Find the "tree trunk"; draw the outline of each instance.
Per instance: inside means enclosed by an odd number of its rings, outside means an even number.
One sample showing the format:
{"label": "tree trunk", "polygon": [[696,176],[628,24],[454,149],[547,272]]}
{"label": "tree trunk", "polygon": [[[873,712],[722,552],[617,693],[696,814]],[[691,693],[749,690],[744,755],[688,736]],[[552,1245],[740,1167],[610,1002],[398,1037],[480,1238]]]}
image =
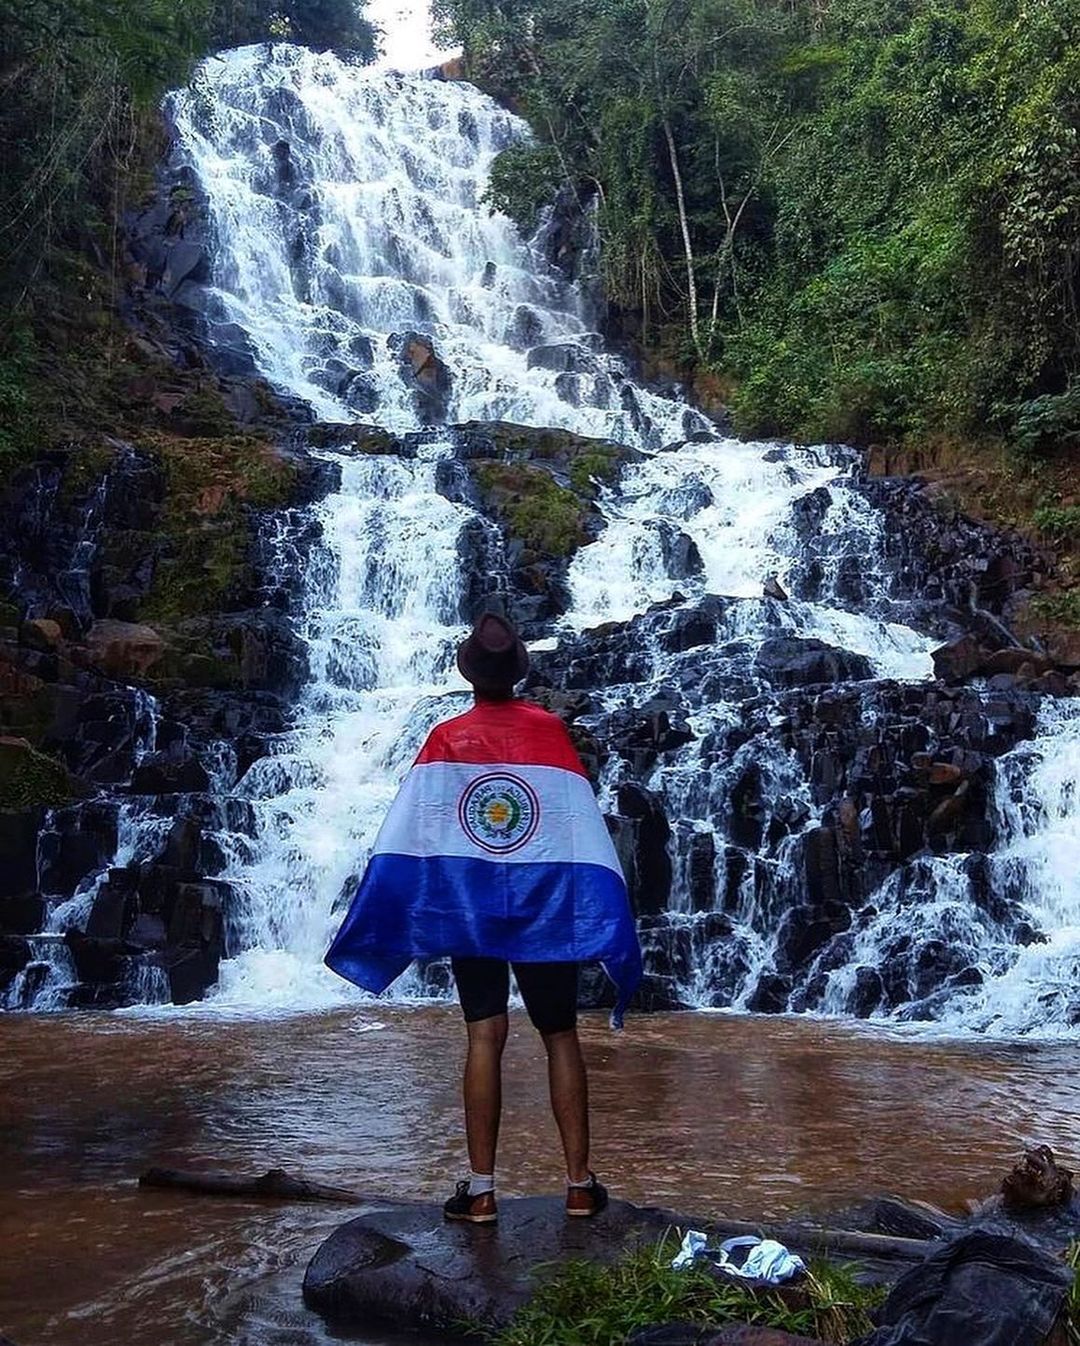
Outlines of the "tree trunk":
{"label": "tree trunk", "polygon": [[682,179],[674,137],[669,121],[665,118],[662,124],[667,143],[676,192],[676,197],[687,271],[688,300],[691,334],[699,360],[703,358],[698,319],[698,304],[693,252],[686,210]]}

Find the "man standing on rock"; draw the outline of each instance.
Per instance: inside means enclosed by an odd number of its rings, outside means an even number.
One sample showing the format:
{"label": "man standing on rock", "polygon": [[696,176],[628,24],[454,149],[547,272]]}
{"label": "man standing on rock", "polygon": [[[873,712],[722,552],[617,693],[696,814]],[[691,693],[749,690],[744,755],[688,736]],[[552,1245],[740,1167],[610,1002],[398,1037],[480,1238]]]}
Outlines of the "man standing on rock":
{"label": "man standing on rock", "polygon": [[607,1193],[590,1169],[587,1077],[576,1028],[578,963],[600,959],[619,992],[612,1020],[616,1027],[641,977],[641,955],[621,869],[589,781],[564,725],[557,717],[512,695],[528,670],[528,653],[513,627],[503,617],[485,611],[457,652],[458,668],[474,688],[475,704],[468,712],[434,727],[384,821],[356,896],[325,960],[334,971],[373,993],[380,993],[415,960],[449,955],[469,1035],[463,1087],[470,1174],[444,1206],[445,1218],[489,1225],[497,1220],[494,1174],[501,1105],[501,1059],[508,1034],[509,966],[547,1051],[551,1105],[563,1144],[567,1175],[566,1214],[591,1217],[606,1206]]}

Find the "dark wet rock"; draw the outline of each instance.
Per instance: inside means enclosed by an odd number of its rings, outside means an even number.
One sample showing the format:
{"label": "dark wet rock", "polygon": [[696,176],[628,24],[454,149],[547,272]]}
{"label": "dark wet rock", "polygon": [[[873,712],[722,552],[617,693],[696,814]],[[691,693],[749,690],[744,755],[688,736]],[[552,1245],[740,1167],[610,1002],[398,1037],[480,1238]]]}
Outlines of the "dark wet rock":
{"label": "dark wet rock", "polygon": [[339,1330],[369,1331],[372,1325],[414,1332],[459,1331],[465,1321],[492,1328],[505,1325],[536,1289],[536,1276],[573,1258],[612,1262],[636,1245],[654,1242],[667,1227],[670,1215],[613,1200],[607,1210],[590,1220],[567,1220],[562,1202],[551,1198],[501,1199],[497,1226],[472,1226],[444,1221],[440,1206],[424,1203],[384,1205],[338,1228],[320,1247],[306,1270],[303,1299]]}
{"label": "dark wet rock", "polygon": [[856,970],[855,982],[849,996],[847,1012],[861,1018],[868,1018],[879,1009],[885,997],[884,985],[880,973],[874,968],[862,966]]}
{"label": "dark wet rock", "polygon": [[7,936],[31,935],[41,930],[44,924],[47,908],[46,900],[40,893],[25,893],[20,895],[8,896],[0,896],[0,935]]}
{"label": "dark wet rock", "polygon": [[38,835],[45,813],[42,807],[16,810],[0,810],[0,898],[21,898],[33,893],[37,886],[36,848]]}
{"label": "dark wet rock", "polygon": [[180,748],[151,754],[141,760],[133,775],[131,785],[133,793],[153,795],[182,792],[200,792],[206,790],[210,782],[209,775],[195,753]]}
{"label": "dark wet rock", "polygon": [[490,567],[486,584],[491,588],[491,572],[504,574],[507,611],[529,638],[546,630],[546,623],[566,610],[569,602],[567,567],[571,554],[598,534],[604,523],[596,508],[599,485],[614,478],[621,465],[635,454],[621,446],[560,430],[517,426],[512,423],[470,423],[455,427],[453,433],[459,464],[442,469],[437,480],[442,493],[472,505],[495,525],[502,540],[502,558],[493,558],[489,540],[484,542],[484,563]]}
{"label": "dark wet rock", "polygon": [[543,223],[536,240],[549,264],[559,269],[571,281],[586,282],[583,288],[587,297],[589,289],[588,281],[594,268],[593,259],[596,244],[595,231],[591,206],[595,191],[591,185],[575,183],[563,185],[558,191],[551,209]]}
{"label": "dark wet rock", "polygon": [[161,274],[161,287],[169,298],[175,298],[184,282],[204,283],[210,278],[211,263],[207,248],[200,242],[180,238],[173,241],[166,253]]}
{"label": "dark wet rock", "polygon": [[32,957],[31,945],[27,939],[7,934],[0,933],[0,993],[5,992],[30,962]]}
{"label": "dark wet rock", "polygon": [[626,875],[632,905],[637,913],[661,912],[666,908],[671,889],[672,869],[668,843],[671,834],[662,799],[654,793],[636,784],[628,783],[620,788],[617,801],[618,815],[613,821],[614,827],[613,838]]}
{"label": "dark wet rock", "polygon": [[556,372],[575,373],[591,371],[596,366],[595,356],[575,342],[569,341],[535,347],[529,351],[527,358],[527,368],[538,368]]}
{"label": "dark wet rock", "polygon": [[791,991],[791,984],[790,980],[775,973],[766,971],[760,974],[757,983],[746,1002],[746,1007],[750,1012],[772,1014],[786,1012]]}
{"label": "dark wet rock", "polygon": [[130,956],[126,946],[121,939],[97,937],[72,928],[65,933],[65,942],[70,952],[79,981],[88,986],[116,988],[110,1002],[120,1004],[120,989],[129,965]]}
{"label": "dark wet rock", "polygon": [[172,1001],[179,1006],[200,999],[217,982],[219,962],[224,952],[223,902],[230,893],[229,886],[214,882],[203,882],[179,884],[169,921],[165,961]]}
{"label": "dark wet rock", "polygon": [[720,1328],[709,1325],[676,1323],[638,1329],[627,1338],[626,1346],[824,1346],[820,1339],[791,1334],[778,1329],[747,1324],[734,1324]]}
{"label": "dark wet rock", "polygon": [[863,656],[832,647],[819,640],[777,635],[768,639],[761,645],[754,662],[755,671],[775,687],[798,687],[869,679],[872,674],[871,662]]}
{"label": "dark wet rock", "polygon": [[81,805],[53,811],[47,826],[42,829],[37,848],[38,882],[42,890],[50,895],[71,896],[83,881],[100,872],[115,852],[118,839],[118,808],[113,802],[96,800]]}
{"label": "dark wet rock", "polygon": [[687,886],[693,910],[703,913],[712,910],[716,904],[717,888],[716,865],[717,861],[716,842],[712,833],[696,831],[690,836],[686,849]]}
{"label": "dark wet rock", "polygon": [[665,572],[673,579],[680,580],[700,575],[703,569],[703,562],[697,544],[685,533],[667,521],[662,520],[657,523],[662,558]]}

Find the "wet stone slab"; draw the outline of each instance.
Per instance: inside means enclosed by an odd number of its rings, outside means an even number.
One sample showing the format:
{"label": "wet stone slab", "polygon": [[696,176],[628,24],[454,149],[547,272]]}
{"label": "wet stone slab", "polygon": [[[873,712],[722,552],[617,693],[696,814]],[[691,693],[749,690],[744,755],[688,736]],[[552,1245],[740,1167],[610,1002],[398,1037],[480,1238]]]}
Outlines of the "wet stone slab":
{"label": "wet stone slab", "polygon": [[528,1299],[546,1270],[572,1259],[612,1261],[629,1248],[655,1240],[670,1226],[671,1214],[614,1200],[597,1218],[567,1219],[560,1198],[524,1198],[500,1201],[498,1225],[482,1226],[446,1222],[438,1205],[426,1203],[387,1204],[338,1228],[320,1247],[308,1267],[303,1286],[304,1301],[345,1333],[362,1331],[375,1324],[400,1330],[461,1332],[467,1323],[502,1326]]}

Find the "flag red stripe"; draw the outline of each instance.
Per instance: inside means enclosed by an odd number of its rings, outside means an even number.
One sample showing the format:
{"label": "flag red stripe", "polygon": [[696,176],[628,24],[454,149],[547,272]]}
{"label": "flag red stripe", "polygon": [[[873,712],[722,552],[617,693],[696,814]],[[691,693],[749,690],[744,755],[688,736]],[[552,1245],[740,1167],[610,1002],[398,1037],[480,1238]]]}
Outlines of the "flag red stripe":
{"label": "flag red stripe", "polygon": [[556,716],[527,701],[479,702],[470,712],[435,726],[416,759],[415,765],[437,762],[547,766],[560,768],[583,776],[587,774],[563,724]]}

